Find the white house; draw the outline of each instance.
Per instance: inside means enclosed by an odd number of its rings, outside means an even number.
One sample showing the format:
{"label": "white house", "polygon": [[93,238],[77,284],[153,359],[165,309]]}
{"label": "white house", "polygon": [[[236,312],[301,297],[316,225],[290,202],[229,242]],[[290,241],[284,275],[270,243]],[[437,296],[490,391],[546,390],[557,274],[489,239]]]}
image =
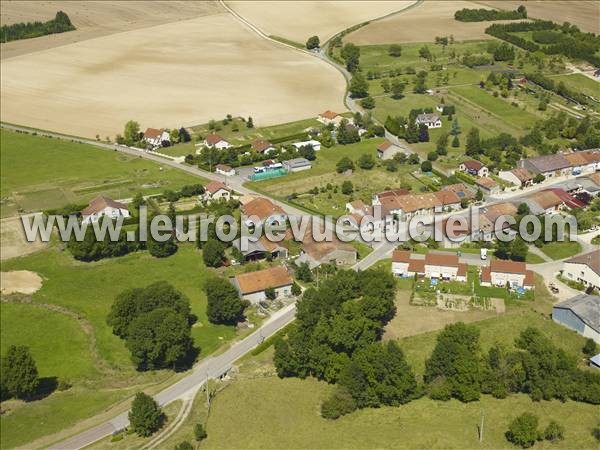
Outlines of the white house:
{"label": "white house", "polygon": [[292,296],[291,289],[293,281],[285,267],[278,266],[262,270],[236,275],[233,280],[233,283],[242,298],[249,301],[254,304],[267,299],[265,292],[268,289],[274,289],[277,298],[288,297]]}
{"label": "white house", "polygon": [[534,176],[530,171],[524,168],[517,168],[507,171],[499,171],[498,177],[503,180],[518,186],[526,187],[532,185]]}
{"label": "white house", "polygon": [[301,148],[307,146],[311,146],[315,151],[319,151],[321,148],[321,144],[319,141],[315,140],[307,140],[309,141],[305,141],[297,142],[292,144],[295,148],[299,150]]}
{"label": "white house", "polygon": [[446,280],[453,280],[462,282],[466,282],[467,278],[467,264],[459,262],[458,256],[450,254],[427,253],[425,257],[424,266],[424,274],[426,278]]}
{"label": "white house", "polygon": [[150,145],[155,148],[162,146],[163,141],[170,142],[170,138],[169,134],[165,129],[161,129],[147,128],[143,135],[143,140]]}
{"label": "white house", "polygon": [[484,164],[479,161],[475,160],[468,160],[463,162],[459,166],[459,170],[470,175],[481,177],[487,177],[489,174],[489,170]]}
{"label": "white house", "polygon": [[88,206],[81,212],[82,218],[82,222],[85,223],[97,222],[101,217],[108,217],[112,219],[117,219],[120,217],[126,218],[130,217],[130,213],[126,205],[103,196],[99,196],[90,202]]}
{"label": "white house", "polygon": [[206,147],[220,149],[226,149],[232,147],[230,143],[219,135],[211,133],[206,136],[202,144]]}
{"label": "white house", "polygon": [[219,181],[211,181],[205,188],[205,192],[203,196],[204,201],[210,202],[213,201],[217,201],[222,199],[226,200],[230,200],[231,196],[231,189],[223,183]]}
{"label": "white house", "polygon": [[[563,264],[562,273],[563,277],[569,280],[582,283],[587,287],[593,287],[600,290],[600,249],[592,252],[577,256],[567,260]],[[598,305],[598,313],[600,316],[600,305]]]}
{"label": "white house", "polygon": [[517,288],[532,289],[534,285],[534,278],[532,270],[526,270],[526,264],[521,262],[502,260],[492,260],[489,266],[481,268],[481,286],[493,286],[504,287],[508,285],[513,288]]}
{"label": "white house", "polygon": [[221,174],[225,176],[234,176],[236,172],[233,168],[227,165],[223,164],[218,164],[215,168],[215,172]]}
{"label": "white house", "polygon": [[252,150],[253,150],[259,153],[265,154],[265,155],[276,150],[275,146],[270,143],[269,141],[262,139],[257,139],[252,142],[251,146]]}
{"label": "white house", "polygon": [[425,113],[423,114],[419,114],[416,119],[415,122],[417,125],[424,124],[429,128],[438,128],[442,127],[442,122],[440,118],[437,114],[431,113]]}
{"label": "white house", "polygon": [[317,120],[322,123],[326,125],[330,124],[339,125],[343,118],[342,116],[332,111],[328,110],[318,115]]}

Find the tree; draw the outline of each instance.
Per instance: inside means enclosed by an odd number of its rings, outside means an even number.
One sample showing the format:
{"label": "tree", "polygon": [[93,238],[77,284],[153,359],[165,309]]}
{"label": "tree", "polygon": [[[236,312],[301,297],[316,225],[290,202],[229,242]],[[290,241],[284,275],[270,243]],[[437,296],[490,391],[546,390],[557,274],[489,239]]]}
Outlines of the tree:
{"label": "tree", "polygon": [[310,145],[306,145],[299,148],[299,154],[304,158],[310,161],[312,161],[316,159],[316,153],[312,145],[308,144]]}
{"label": "tree", "polygon": [[201,442],[203,440],[208,436],[204,427],[201,423],[197,423],[194,428],[194,436],[197,442]]}
{"label": "tree", "polygon": [[437,152],[433,151],[431,152],[429,152],[427,156],[427,159],[432,162],[437,160],[439,155],[438,154]]}
{"label": "tree", "polygon": [[361,101],[361,105],[363,108],[368,110],[376,108],[375,107],[375,100],[370,96],[368,96]]}
{"label": "tree", "polygon": [[530,210],[529,206],[525,203],[520,203],[517,210],[517,215],[520,216],[524,216],[530,214]]}
{"label": "tree", "polygon": [[537,173],[533,179],[533,182],[536,184],[538,184],[544,181],[545,180],[545,176],[543,174],[539,173],[538,175]]}
{"label": "tree", "polygon": [[253,120],[252,117],[249,116],[246,122],[246,127],[250,129],[253,128],[254,128]]}
{"label": "tree", "polygon": [[311,282],[313,279],[313,275],[307,262],[302,262],[304,263],[299,264],[295,272],[296,278],[301,281],[307,282]]}
{"label": "tree", "polygon": [[394,79],[391,86],[392,96],[393,99],[400,99],[404,97],[405,83],[398,79]]}
{"label": "tree", "polygon": [[223,243],[215,239],[211,239],[206,242],[203,246],[203,260],[205,264],[209,267],[217,267],[221,266],[225,258],[224,249]]}
{"label": "tree", "polygon": [[425,173],[428,173],[432,171],[432,165],[431,161],[427,160],[428,161],[423,161],[421,164],[421,171]]}
{"label": "tree", "polygon": [[142,392],[140,392],[135,395],[129,415],[130,426],[133,432],[143,437],[147,437],[151,435],[160,428],[164,419],[164,416],[158,404],[153,398]]}
{"label": "tree", "polygon": [[441,156],[447,154],[448,140],[449,138],[447,133],[442,133],[439,137],[436,143],[436,149],[437,153]]}
{"label": "tree", "polygon": [[326,419],[334,420],[342,416],[350,413],[356,410],[356,403],[351,394],[344,387],[338,387],[331,395],[331,396],[324,401],[321,406],[321,416]]}
{"label": "tree", "polygon": [[319,48],[320,44],[320,40],[318,36],[313,36],[309,38],[306,43],[306,48],[309,50],[316,49],[314,48]]}
{"label": "tree", "polygon": [[398,44],[391,44],[388,48],[388,52],[389,56],[396,57],[400,57],[402,53],[402,47]]}
{"label": "tree", "polygon": [[523,18],[527,18],[527,10],[525,6],[521,5],[517,8],[517,12],[519,12]]}
{"label": "tree", "polygon": [[381,83],[380,83],[384,93],[389,93],[391,90],[391,88],[389,80],[387,78],[383,78],[385,79],[382,79]]}
{"label": "tree", "polygon": [[474,127],[469,131],[466,142],[466,155],[473,156],[478,154],[480,150],[481,146],[481,142],[479,134],[479,129]]}
{"label": "tree", "polygon": [[39,385],[38,371],[34,360],[29,351],[28,347],[11,345],[8,349],[7,354],[1,359],[0,375],[3,394],[7,394],[21,399],[29,399],[35,394]]}
{"label": "tree", "polygon": [[452,147],[454,148],[458,148],[460,146],[460,142],[458,137],[456,134],[453,138],[452,143]]}
{"label": "tree", "polygon": [[123,136],[126,145],[132,146],[139,141],[140,137],[140,127],[138,122],[131,120],[125,124]]}
{"label": "tree", "polygon": [[211,277],[206,281],[205,288],[208,303],[207,308],[207,314],[208,318],[211,323],[226,324],[236,324],[243,316],[243,312],[248,303],[240,300],[237,291],[233,285],[224,279],[216,277]]}
{"label": "tree", "polygon": [[177,252],[178,248],[174,240],[173,236],[170,236],[168,240],[164,241],[158,241],[154,239],[150,234],[146,243],[149,253],[153,256],[158,258],[162,258],[170,256]]}
{"label": "tree", "polygon": [[482,193],[481,189],[477,189],[475,196],[475,198],[478,202],[479,201],[483,200],[483,191]]}
{"label": "tree", "polygon": [[499,61],[505,61],[514,60],[515,54],[514,47],[504,42],[500,45],[496,47],[495,51],[493,53],[494,60]]}
{"label": "tree", "polygon": [[368,170],[372,169],[375,165],[375,161],[371,154],[365,153],[359,157],[358,162],[359,167],[363,169]]}
{"label": "tree", "polygon": [[179,136],[180,142],[185,142],[183,143],[189,142],[191,141],[191,137],[189,132],[188,131],[185,127],[181,127],[179,130]]}
{"label": "tree", "polygon": [[461,129],[457,118],[455,118],[452,123],[452,126],[450,134],[454,136],[457,136],[461,134]]}
{"label": "tree", "polygon": [[347,180],[346,180],[342,183],[341,190],[342,194],[347,195],[348,195],[352,194],[353,190],[353,185],[351,181]]}
{"label": "tree", "polygon": [[169,135],[171,142],[176,143],[180,141],[180,139],[179,130],[175,128],[169,131]]}
{"label": "tree", "polygon": [[535,415],[528,413],[523,413],[512,421],[506,434],[506,437],[508,441],[523,448],[528,448],[534,445],[538,437],[538,419]]}
{"label": "tree", "polygon": [[419,136],[419,142],[427,142],[429,141],[429,137],[428,128],[426,124],[421,123],[418,128]]}
{"label": "tree", "polygon": [[597,346],[594,340],[590,338],[588,338],[582,349],[583,354],[587,357],[590,358],[596,355],[597,351]]}
{"label": "tree", "polygon": [[432,56],[430,51],[428,47],[425,45],[419,49],[419,56],[429,61],[432,59]]}
{"label": "tree", "polygon": [[277,294],[274,288],[270,287],[264,290],[265,296],[265,297],[270,300],[275,300],[277,296]]}
{"label": "tree", "polygon": [[355,73],[352,78],[349,85],[349,91],[352,98],[363,98],[368,96],[369,85],[367,81],[361,73]]}
{"label": "tree", "polygon": [[344,157],[340,159],[336,165],[336,169],[337,173],[343,173],[349,170],[353,170],[354,168],[354,164],[350,158],[348,157]]}
{"label": "tree", "polygon": [[355,45],[351,43],[346,43],[343,47],[340,54],[343,59],[345,60],[346,64],[346,68],[349,72],[354,73],[358,69],[359,65],[360,52],[360,48]]}

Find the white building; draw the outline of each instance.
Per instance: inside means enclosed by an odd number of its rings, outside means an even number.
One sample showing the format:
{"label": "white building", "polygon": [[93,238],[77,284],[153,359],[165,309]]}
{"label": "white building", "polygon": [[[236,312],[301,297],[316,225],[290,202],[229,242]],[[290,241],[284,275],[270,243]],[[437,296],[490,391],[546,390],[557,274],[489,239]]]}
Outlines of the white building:
{"label": "white building", "polygon": [[215,172],[221,174],[225,176],[233,176],[236,174],[235,169],[227,165],[223,164],[218,164],[215,168]]}
{"label": "white building", "polygon": [[310,169],[312,167],[311,162],[304,158],[295,158],[283,162],[283,166],[285,167],[288,172],[297,172]]}
{"label": "white building", "polygon": [[205,188],[205,192],[203,196],[204,201],[208,202],[222,200],[230,200],[231,196],[231,189],[223,183],[219,181],[211,181]]}
{"label": "white building", "polygon": [[[586,287],[590,286],[600,290],[600,249],[592,252],[577,256],[563,262],[562,276],[571,281],[583,283]],[[598,314],[600,315],[600,304]]]}
{"label": "white building", "polygon": [[429,128],[438,128],[442,127],[442,122],[440,118],[437,114],[431,113],[426,113],[424,114],[419,114],[416,119],[415,122],[417,125],[424,124]]}
{"label": "white building", "polygon": [[534,285],[533,271],[526,269],[526,264],[521,262],[502,260],[492,260],[490,266],[481,268],[481,286],[491,286],[504,287],[508,285],[513,288],[533,289]]}
{"label": "white building", "polygon": [[328,110],[318,115],[317,120],[322,123],[326,125],[330,124],[339,125],[343,118],[342,116],[332,111]]}
{"label": "white building", "polygon": [[555,304],[552,311],[552,319],[556,322],[577,332],[587,338],[593,339],[596,343],[600,343],[600,297],[590,295],[580,294],[568,300]]}
{"label": "white building", "polygon": [[206,136],[203,142],[203,145],[208,148],[225,149],[232,147],[230,143],[219,135],[211,133]]}
{"label": "white building", "polygon": [[101,217],[108,217],[112,219],[117,219],[120,217],[126,218],[130,217],[130,213],[126,205],[103,196],[99,196],[90,202],[88,207],[87,207],[81,212],[82,218],[82,222],[85,223],[97,222]]}
{"label": "white building", "polygon": [[170,135],[165,129],[161,129],[147,128],[143,135],[143,140],[150,145],[155,148],[162,146],[163,141],[170,142]]}
{"label": "white building", "polygon": [[267,299],[265,292],[269,288],[273,288],[278,299],[292,296],[291,289],[293,282],[286,268],[282,266],[278,266],[262,270],[236,275],[233,280],[234,284],[242,298],[249,301],[254,304]]}
{"label": "white building", "polygon": [[319,151],[321,148],[321,144],[319,141],[315,140],[307,140],[309,141],[305,141],[297,142],[292,144],[295,148],[299,150],[301,148],[307,146],[311,146],[315,151]]}

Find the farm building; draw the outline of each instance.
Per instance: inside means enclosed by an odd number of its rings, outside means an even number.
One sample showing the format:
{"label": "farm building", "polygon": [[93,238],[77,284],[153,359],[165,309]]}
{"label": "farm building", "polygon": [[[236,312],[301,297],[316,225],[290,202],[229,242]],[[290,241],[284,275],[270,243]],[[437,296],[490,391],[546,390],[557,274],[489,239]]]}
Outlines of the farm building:
{"label": "farm building", "polygon": [[301,254],[296,260],[297,265],[306,261],[311,269],[327,263],[338,265],[352,265],[356,263],[357,259],[357,250],[351,245],[340,241],[336,239],[329,241],[316,242],[310,235],[306,235],[301,245],[302,250]]}
{"label": "farm building", "polygon": [[552,319],[558,323],[577,332],[587,338],[592,338],[595,342],[600,343],[600,296],[595,296],[583,294],[579,294],[571,299],[555,304],[552,311]]}
{"label": "farm building", "polygon": [[304,158],[295,158],[290,160],[282,162],[284,166],[288,172],[297,172],[310,169],[312,167],[311,162]]}
{"label": "farm building", "polygon": [[161,129],[147,128],[143,135],[143,140],[148,144],[154,148],[162,147],[164,142],[170,142],[170,138],[169,134],[165,129]]}
{"label": "farm building", "polygon": [[280,243],[271,241],[263,234],[256,242],[248,240],[247,248],[242,248],[241,239],[237,239],[232,242],[232,245],[242,253],[245,261],[253,261],[263,259],[269,257],[274,259],[279,258],[284,258],[288,256],[288,252],[287,248],[280,245]]}
{"label": "farm building", "polygon": [[467,160],[459,165],[459,170],[474,176],[483,177],[487,177],[489,174],[489,170],[484,164],[479,161],[475,160]]}
{"label": "farm building", "polygon": [[293,281],[285,267],[280,266],[270,268],[252,272],[236,275],[233,279],[233,283],[242,298],[255,304],[259,302],[267,299],[265,292],[268,289],[274,289],[277,298],[286,297],[290,297]]}
{"label": "farm building", "polygon": [[563,262],[562,274],[565,278],[573,281],[582,283],[587,287],[593,287],[600,290],[600,249],[592,252],[581,255],[579,255],[567,260]]}
{"label": "farm building", "polygon": [[82,219],[82,223],[89,223],[96,222],[103,217],[108,217],[112,219],[117,219],[120,217],[126,218],[130,217],[130,213],[126,205],[103,196],[99,196],[89,203],[88,207],[81,211]]}
{"label": "farm building", "polygon": [[223,164],[218,164],[215,168],[215,172],[226,176],[232,176],[236,174],[235,170],[231,167],[227,165]]}
{"label": "farm building", "polygon": [[419,114],[416,119],[415,122],[417,125],[424,124],[429,128],[438,128],[442,127],[442,122],[440,118],[437,114],[431,113],[425,113],[423,114]]}
{"label": "farm building", "polygon": [[205,186],[205,192],[203,196],[203,200],[208,202],[222,200],[230,200],[231,196],[231,189],[223,183],[219,181],[213,181]]}
{"label": "farm building", "polygon": [[397,154],[407,150],[391,142],[386,140],[377,147],[377,156],[379,159],[386,160],[391,159]]}
{"label": "farm building", "polygon": [[526,270],[526,264],[522,262],[498,260],[492,260],[490,265],[481,269],[481,286],[496,286],[503,287],[508,285],[514,288],[519,288],[532,289],[534,285],[534,278],[532,270]]}
{"label": "farm building", "polygon": [[518,166],[525,168],[536,174],[541,174],[548,178],[559,176],[572,175],[578,175],[582,173],[593,173],[600,169],[600,150],[588,150],[584,151],[562,154],[546,155],[526,159],[518,161]]}

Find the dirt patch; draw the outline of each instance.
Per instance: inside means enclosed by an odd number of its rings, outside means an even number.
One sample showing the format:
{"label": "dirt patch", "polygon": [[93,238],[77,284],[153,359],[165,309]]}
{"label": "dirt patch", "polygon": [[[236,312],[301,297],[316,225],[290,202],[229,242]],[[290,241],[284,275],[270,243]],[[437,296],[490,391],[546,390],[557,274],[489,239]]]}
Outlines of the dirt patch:
{"label": "dirt patch", "polygon": [[0,220],[0,260],[6,260],[12,258],[29,254],[43,249],[47,247],[48,243],[43,242],[39,239],[33,242],[28,242],[25,237],[20,217],[12,217]]}
{"label": "dirt patch", "polygon": [[254,117],[255,124],[261,126],[287,122],[313,116],[325,109],[344,111],[345,79],[335,68],[316,58],[265,40],[245,27],[228,13],[224,13],[116,34],[4,60],[2,64],[1,114],[4,121],[55,131],[89,137],[97,135],[114,137],[129,119],[140,121],[141,128],[190,126],[221,118],[228,114]]}
{"label": "dirt patch", "polygon": [[492,22],[476,22],[470,23],[455,21],[454,16],[455,11],[465,8],[473,8],[478,6],[470,2],[462,1],[427,1],[405,12],[372,23],[343,38],[345,42],[350,42],[360,45],[367,45],[409,42],[434,42],[436,36],[448,36],[452,34],[456,40],[491,39],[484,31]]}
{"label": "dirt patch", "polygon": [[416,1],[286,1],[227,1],[228,5],[243,17],[267,34],[286,38],[304,44],[311,35],[318,35],[322,43],[344,29],[359,23],[404,9]]}
{"label": "dirt patch", "polygon": [[3,1],[2,1],[1,25],[31,21],[46,21],[52,19],[58,10],[66,12],[77,30],[69,32],[1,44],[1,60],[24,54],[56,47],[125,31],[137,29],[223,12],[222,7],[215,1],[67,1]]}
{"label": "dirt patch", "polygon": [[526,2],[521,1],[503,0],[501,1],[482,1],[476,2],[483,5],[501,9],[513,10],[522,4],[527,7],[528,16],[533,18],[540,19],[551,20],[561,24],[566,21],[576,25],[585,32],[600,33],[600,4],[597,0],[591,1],[570,0],[568,1],[538,1],[530,0]]}
{"label": "dirt patch", "polygon": [[42,279],[36,272],[22,271],[1,272],[0,277],[0,283],[1,293],[5,295],[16,294],[21,294],[30,295],[39,290],[42,286]]}

